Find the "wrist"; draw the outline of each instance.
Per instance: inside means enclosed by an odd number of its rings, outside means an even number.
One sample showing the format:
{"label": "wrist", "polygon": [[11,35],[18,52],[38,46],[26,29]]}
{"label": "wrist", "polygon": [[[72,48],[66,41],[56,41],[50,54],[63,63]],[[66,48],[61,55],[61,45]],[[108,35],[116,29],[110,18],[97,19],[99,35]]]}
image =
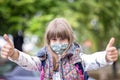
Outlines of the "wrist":
{"label": "wrist", "polygon": [[14,50],[11,56],[10,56],[13,60],[17,60],[19,56],[19,53],[17,49],[14,49]]}

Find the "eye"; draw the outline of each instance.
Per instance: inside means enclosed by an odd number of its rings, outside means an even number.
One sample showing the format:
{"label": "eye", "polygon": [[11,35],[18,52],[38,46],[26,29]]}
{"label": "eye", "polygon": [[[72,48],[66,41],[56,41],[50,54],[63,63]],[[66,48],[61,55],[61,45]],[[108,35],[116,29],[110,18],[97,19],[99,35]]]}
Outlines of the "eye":
{"label": "eye", "polygon": [[57,39],[56,38],[52,38],[51,40],[56,41]]}
{"label": "eye", "polygon": [[65,38],[60,38],[60,40],[65,40]]}

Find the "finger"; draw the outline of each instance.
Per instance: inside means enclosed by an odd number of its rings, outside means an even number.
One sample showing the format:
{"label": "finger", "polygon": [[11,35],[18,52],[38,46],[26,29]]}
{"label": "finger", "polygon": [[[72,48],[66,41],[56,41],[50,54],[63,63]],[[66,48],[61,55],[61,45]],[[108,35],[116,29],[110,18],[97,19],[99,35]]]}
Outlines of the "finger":
{"label": "finger", "polygon": [[118,59],[119,58],[115,58],[111,60],[114,62],[118,60]]}
{"label": "finger", "polygon": [[8,53],[6,52],[2,52],[1,55],[8,56]]}
{"label": "finger", "polygon": [[13,45],[9,38],[7,34],[3,34],[5,35],[3,36],[5,41],[12,46],[13,46]]}
{"label": "finger", "polygon": [[9,52],[9,50],[5,48],[4,47],[1,51],[1,53],[5,52]]}
{"label": "finger", "polygon": [[114,47],[111,47],[106,50],[106,51],[111,52],[116,51],[118,50]]}
{"label": "finger", "polygon": [[9,58],[7,57],[9,56],[3,55],[1,53],[1,57],[5,59]]}
{"label": "finger", "polygon": [[2,48],[1,51],[1,53],[5,53],[9,56],[11,56],[14,52],[14,50],[13,50],[9,48],[10,49],[4,48]]}
{"label": "finger", "polygon": [[108,48],[113,46],[115,42],[115,38],[112,37],[109,42],[106,48],[107,50]]}
{"label": "finger", "polygon": [[117,51],[116,51],[113,53],[110,52],[106,55],[109,56],[118,56]]}
{"label": "finger", "polygon": [[117,55],[113,55],[115,56],[109,56],[109,61],[116,61],[118,59]]}
{"label": "finger", "polygon": [[6,44],[1,48],[12,49],[14,47],[11,47],[11,44],[10,46],[8,43]]}

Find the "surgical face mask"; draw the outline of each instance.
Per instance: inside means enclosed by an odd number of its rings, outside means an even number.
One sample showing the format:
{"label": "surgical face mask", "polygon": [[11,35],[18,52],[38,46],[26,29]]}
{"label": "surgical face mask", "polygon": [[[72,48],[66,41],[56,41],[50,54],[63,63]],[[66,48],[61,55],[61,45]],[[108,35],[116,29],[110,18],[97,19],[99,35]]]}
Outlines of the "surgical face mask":
{"label": "surgical face mask", "polygon": [[68,44],[64,44],[56,43],[57,44],[52,44],[51,47],[53,51],[59,55],[63,55],[61,54],[64,52],[68,46]]}

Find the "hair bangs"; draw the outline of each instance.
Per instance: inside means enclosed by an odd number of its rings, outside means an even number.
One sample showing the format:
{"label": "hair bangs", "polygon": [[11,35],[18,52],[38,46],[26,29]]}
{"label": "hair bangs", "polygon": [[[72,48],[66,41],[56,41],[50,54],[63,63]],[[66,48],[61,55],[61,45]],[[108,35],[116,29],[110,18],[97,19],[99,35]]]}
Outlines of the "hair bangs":
{"label": "hair bangs", "polygon": [[62,27],[57,27],[52,29],[52,30],[48,32],[48,36],[47,37],[49,40],[53,38],[57,38],[68,39],[69,40],[70,39],[70,35],[69,35],[67,30],[66,30],[64,26],[63,27],[61,26]]}

